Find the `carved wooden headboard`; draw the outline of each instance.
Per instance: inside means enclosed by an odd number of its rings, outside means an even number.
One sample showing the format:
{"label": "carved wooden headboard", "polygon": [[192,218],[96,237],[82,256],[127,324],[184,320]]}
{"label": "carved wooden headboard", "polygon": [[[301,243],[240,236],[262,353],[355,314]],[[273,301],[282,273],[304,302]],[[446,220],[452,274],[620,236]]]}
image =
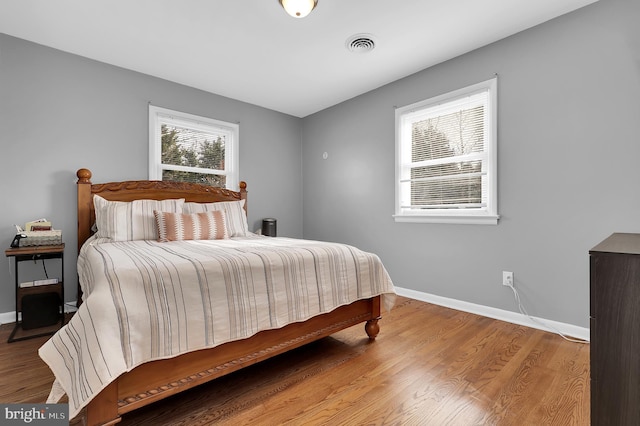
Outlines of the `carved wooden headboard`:
{"label": "carved wooden headboard", "polygon": [[144,180],[115,182],[96,184],[92,184],[91,180],[92,174],[90,170],[82,168],[78,170],[76,174],[78,178],[77,185],[78,251],[82,245],[92,234],[91,229],[95,221],[95,213],[93,201],[93,195],[98,194],[105,199],[113,201],[131,201],[139,199],[151,199],[160,200],[178,198],[184,198],[186,202],[199,202],[204,203],[245,200],[245,212],[247,208],[247,198],[246,183],[242,181],[238,192],[217,187],[213,187],[194,183]]}

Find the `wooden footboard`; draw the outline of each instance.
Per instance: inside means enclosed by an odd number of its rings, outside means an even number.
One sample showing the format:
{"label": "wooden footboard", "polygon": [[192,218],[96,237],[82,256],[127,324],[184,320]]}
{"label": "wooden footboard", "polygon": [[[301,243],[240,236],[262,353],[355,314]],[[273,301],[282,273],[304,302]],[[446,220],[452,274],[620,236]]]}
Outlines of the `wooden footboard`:
{"label": "wooden footboard", "polygon": [[172,395],[311,342],[352,326],[366,321],[365,330],[370,339],[375,339],[379,331],[378,320],[380,316],[380,296],[369,299],[357,301],[351,304],[340,307],[329,313],[314,317],[304,322],[291,324],[279,329],[263,331],[247,339],[227,343],[214,348],[192,352],[174,358],[146,363],[121,376],[93,399],[86,408],[85,419],[87,425],[108,425],[118,423],[121,415]]}

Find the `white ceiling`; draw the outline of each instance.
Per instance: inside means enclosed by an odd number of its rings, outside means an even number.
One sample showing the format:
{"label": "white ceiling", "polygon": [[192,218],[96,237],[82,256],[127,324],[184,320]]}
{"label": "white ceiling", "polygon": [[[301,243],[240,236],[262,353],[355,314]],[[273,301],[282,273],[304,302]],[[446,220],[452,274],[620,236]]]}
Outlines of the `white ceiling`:
{"label": "white ceiling", "polygon": [[[287,15],[276,0],[0,0],[0,32],[93,59],[169,80],[299,117],[303,117],[398,79],[521,31],[596,1],[592,0],[319,0],[317,8],[305,19],[295,19]],[[346,39],[357,33],[373,34],[376,48],[368,53],[350,53],[345,46]]]}

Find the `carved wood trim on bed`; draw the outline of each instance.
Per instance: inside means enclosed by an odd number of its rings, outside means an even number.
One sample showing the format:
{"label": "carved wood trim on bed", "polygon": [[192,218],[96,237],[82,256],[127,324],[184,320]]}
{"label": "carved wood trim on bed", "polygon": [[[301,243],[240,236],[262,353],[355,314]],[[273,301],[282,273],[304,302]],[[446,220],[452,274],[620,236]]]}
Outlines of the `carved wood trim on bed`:
{"label": "carved wood trim on bed", "polygon": [[[278,329],[263,331],[247,339],[231,342],[209,349],[192,352],[172,358],[149,362],[123,374],[95,397],[84,410],[85,425],[110,425],[120,422],[120,415],[206,382],[352,326],[366,321],[365,330],[371,340],[375,339],[379,331],[378,321],[381,313],[381,297],[377,296],[342,306],[329,313],[317,316],[303,322],[291,324]],[[157,181],[132,181],[91,184],[91,172],[87,169],[81,169],[77,171],[78,209],[78,249],[92,235],[91,228],[96,219],[93,204],[93,195],[98,194],[106,199],[114,201],[131,201],[137,199],[157,199],[184,198],[189,202],[212,202],[245,200],[245,211],[247,195],[246,182],[241,182],[239,192],[195,184]]]}
{"label": "carved wood trim on bed", "polygon": [[179,198],[185,198],[185,202],[209,203],[213,202],[245,200],[244,208],[247,212],[247,186],[244,181],[240,182],[240,188],[237,192],[222,188],[186,182],[157,181],[141,180],[92,184],[91,180],[92,174],[90,170],[84,168],[77,171],[78,217],[78,252],[84,243],[92,234],[91,228],[95,220],[95,212],[93,202],[93,195],[97,194],[110,201],[130,201],[142,199],[150,199],[159,200]]}

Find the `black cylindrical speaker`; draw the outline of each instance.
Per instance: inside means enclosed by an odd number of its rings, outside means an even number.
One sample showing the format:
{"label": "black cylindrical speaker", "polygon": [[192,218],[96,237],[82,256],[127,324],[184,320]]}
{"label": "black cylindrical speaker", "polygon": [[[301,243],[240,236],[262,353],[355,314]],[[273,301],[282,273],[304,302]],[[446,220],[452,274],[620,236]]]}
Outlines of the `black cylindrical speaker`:
{"label": "black cylindrical speaker", "polygon": [[277,237],[277,223],[276,219],[272,218],[265,218],[262,222],[262,235],[273,237]]}

